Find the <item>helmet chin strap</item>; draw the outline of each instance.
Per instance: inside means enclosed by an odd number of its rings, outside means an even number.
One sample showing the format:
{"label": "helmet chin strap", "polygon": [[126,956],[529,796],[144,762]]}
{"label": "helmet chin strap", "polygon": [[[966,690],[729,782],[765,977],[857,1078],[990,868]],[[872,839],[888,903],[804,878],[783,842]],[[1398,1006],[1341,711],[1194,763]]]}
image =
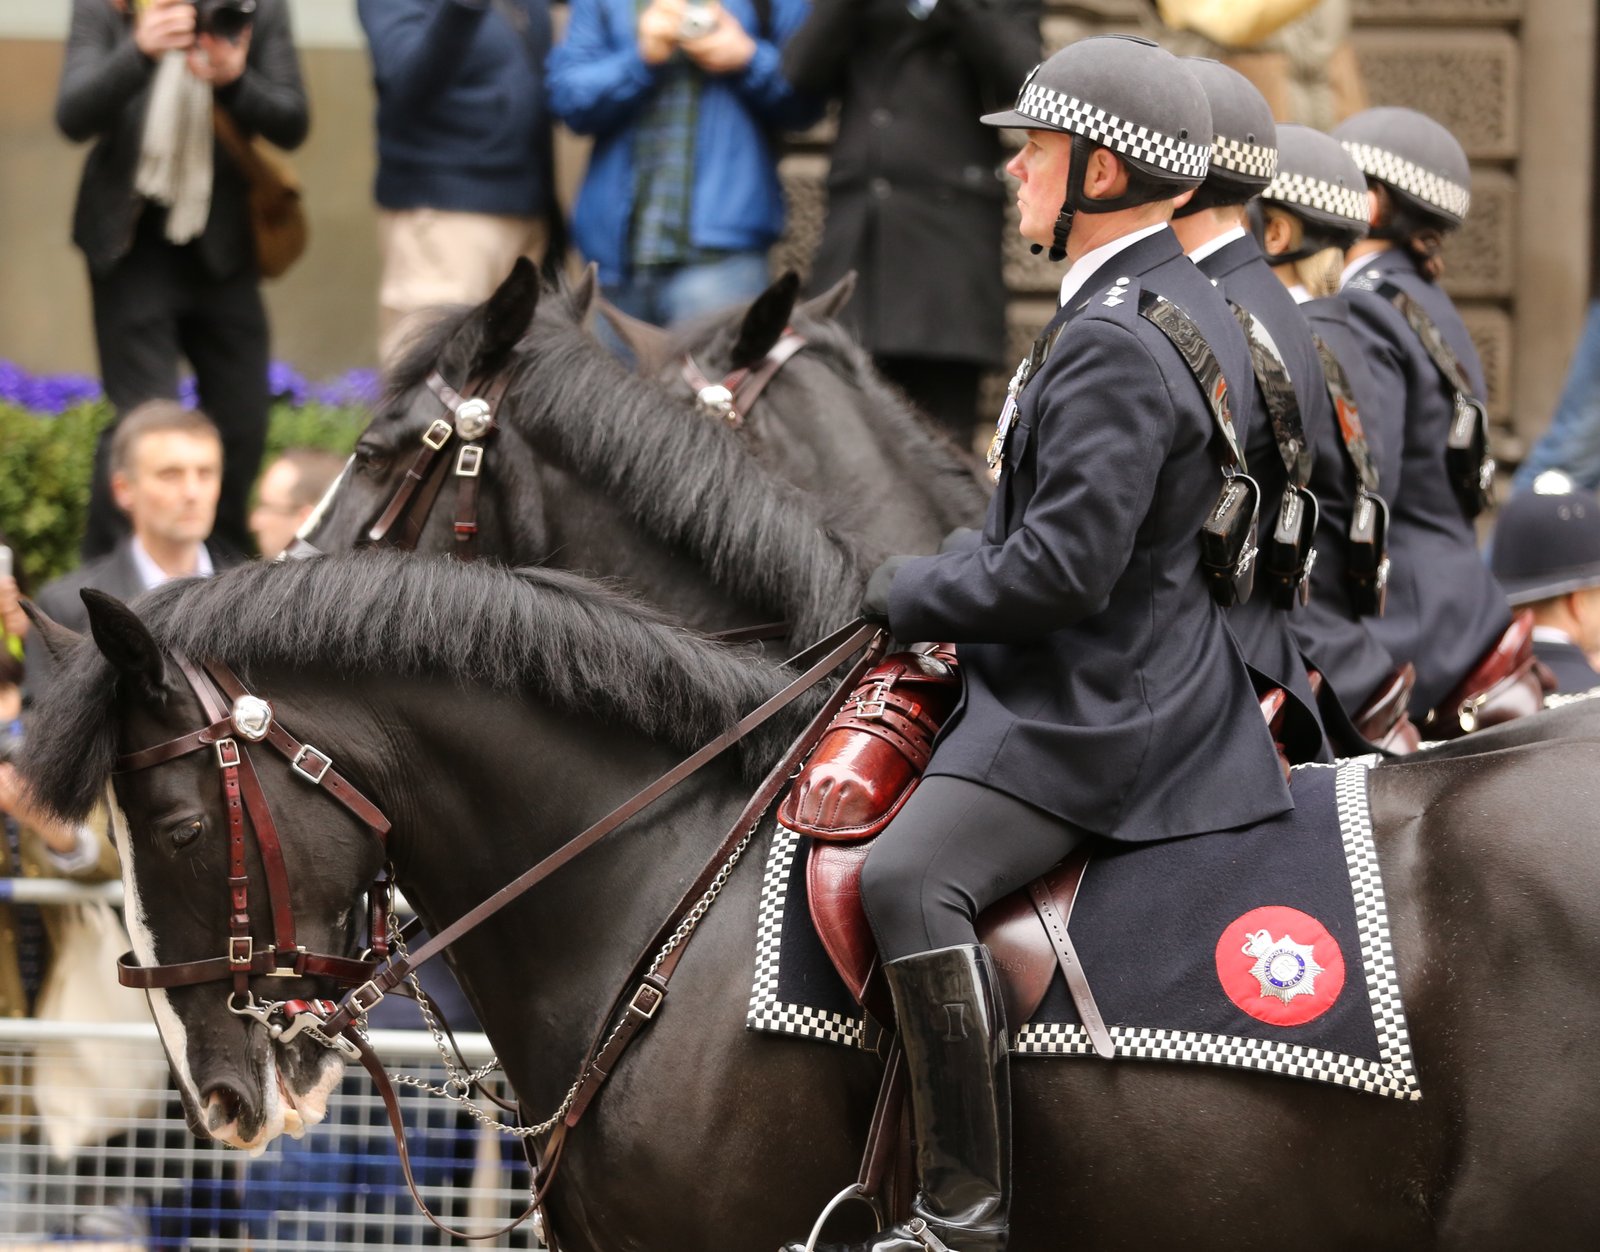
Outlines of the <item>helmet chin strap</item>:
{"label": "helmet chin strap", "polygon": [[[1090,156],[1100,145],[1084,136],[1073,134],[1065,198],[1054,224],[1049,260],[1056,264],[1067,258],[1067,240],[1077,213],[1104,214],[1145,204],[1175,193],[1155,180],[1146,177],[1130,166],[1124,166],[1128,176],[1128,188],[1121,196],[1094,200],[1085,196],[1083,187]],[[1043,245],[1034,242],[1029,248],[1035,256],[1046,250]]]}

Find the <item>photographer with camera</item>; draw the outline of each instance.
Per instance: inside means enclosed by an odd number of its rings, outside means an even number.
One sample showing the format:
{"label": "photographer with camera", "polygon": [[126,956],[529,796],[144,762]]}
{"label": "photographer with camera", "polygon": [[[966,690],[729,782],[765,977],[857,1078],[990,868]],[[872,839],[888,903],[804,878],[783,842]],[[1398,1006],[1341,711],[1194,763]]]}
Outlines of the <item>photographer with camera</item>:
{"label": "photographer with camera", "polygon": [[573,0],[567,36],[549,59],[548,80],[552,111],[572,129],[596,140],[574,216],[574,237],[584,257],[597,263],[605,297],[625,312],[658,325],[678,322],[756,296],[768,283],[766,251],[783,230],[783,206],[774,140],[777,132],[809,126],[821,115],[821,103],[791,86],[780,70],[781,49],[806,18],[808,0],[732,0],[694,4],[686,0]]}
{"label": "photographer with camera", "polygon": [[[146,400],[177,397],[180,355],[194,369],[202,405],[223,432],[226,465],[217,534],[229,547],[249,552],[248,497],[261,457],[268,413],[269,330],[260,292],[247,180],[216,134],[228,122],[246,140],[258,134],[282,149],[299,146],[309,127],[308,106],[290,30],[288,0],[75,0],[55,115],[60,128],[72,141],[96,141],[86,162],[75,211],[73,238],[88,264],[97,346],[105,391],[120,417]],[[83,552],[85,559],[109,552],[126,528],[110,497],[108,459],[113,426],[100,437]]]}

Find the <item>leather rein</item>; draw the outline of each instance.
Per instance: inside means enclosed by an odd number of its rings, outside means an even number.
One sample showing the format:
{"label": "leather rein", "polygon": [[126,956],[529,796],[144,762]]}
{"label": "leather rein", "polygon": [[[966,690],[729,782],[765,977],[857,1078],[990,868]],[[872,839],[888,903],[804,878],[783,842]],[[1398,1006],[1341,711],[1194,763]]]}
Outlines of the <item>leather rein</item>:
{"label": "leather rein", "polygon": [[[369,888],[369,955],[353,958],[309,952],[297,944],[289,878],[277,829],[247,749],[239,740],[268,744],[287,760],[291,772],[341,803],[385,843],[391,826],[380,810],[334,769],[332,756],[296,739],[278,723],[269,702],[249,692],[227,666],[211,660],[197,665],[180,653],[172,654],[210,721],[204,728],[117,758],[117,773],[145,770],[205,749],[214,752],[221,773],[229,828],[229,940],[223,957],[140,966],[129,952],[118,961],[119,982],[142,990],[230,981],[229,1011],[256,1019],[285,1044],[303,1030],[317,1042],[362,1062],[383,1098],[412,1198],[430,1222],[458,1238],[483,1239],[505,1234],[539,1211],[553,1181],[564,1143],[633,1039],[656,1018],[689,940],[778,795],[887,642],[882,629],[858,620],[820,641],[788,663],[804,671],[769,700],[431,938],[414,953],[390,949],[388,935],[391,886],[386,872]],[[633,965],[588,1048],[578,1076],[555,1115],[523,1136],[551,1133],[535,1172],[536,1188],[527,1211],[499,1230],[469,1235],[446,1226],[428,1209],[415,1185],[400,1107],[389,1076],[358,1026],[370,1010],[431,958],[547,878],[790,705],[864,648],[844,680],[753,794],[722,841]],[[257,1003],[249,980],[260,977],[324,977],[349,989],[337,1005],[325,999]],[[273,942],[258,943],[250,931],[245,815],[256,835],[273,915]]]}
{"label": "leather rein", "polygon": [[733,370],[718,383],[714,383],[705,375],[691,354],[685,353],[681,360],[681,375],[695,394],[697,407],[706,415],[721,419],[736,429],[740,428],[762,393],[783,366],[807,344],[806,338],[788,328],[763,359],[753,365]]}

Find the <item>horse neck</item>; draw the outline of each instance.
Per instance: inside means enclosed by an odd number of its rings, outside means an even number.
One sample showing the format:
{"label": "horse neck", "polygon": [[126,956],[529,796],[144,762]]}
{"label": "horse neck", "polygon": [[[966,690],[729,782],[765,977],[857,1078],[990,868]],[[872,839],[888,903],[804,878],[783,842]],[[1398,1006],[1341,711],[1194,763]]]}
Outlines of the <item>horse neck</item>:
{"label": "horse neck", "polygon": [[[443,701],[436,685],[409,684],[387,693],[380,723],[395,728],[383,753],[384,795],[399,813],[391,843],[398,882],[431,931],[453,921],[666,771],[685,754],[618,727],[560,713],[532,701],[465,690]],[[450,961],[519,1095],[542,1118],[559,1102],[635,959],[734,819],[746,791],[729,765],[714,764],[451,946]]]}

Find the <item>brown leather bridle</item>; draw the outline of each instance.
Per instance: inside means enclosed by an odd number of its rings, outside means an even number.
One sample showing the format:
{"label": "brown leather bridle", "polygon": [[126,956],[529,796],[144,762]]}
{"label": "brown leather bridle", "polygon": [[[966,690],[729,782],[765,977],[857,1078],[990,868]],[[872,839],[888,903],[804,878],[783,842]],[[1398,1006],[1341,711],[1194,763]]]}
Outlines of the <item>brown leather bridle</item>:
{"label": "brown leather bridle", "polygon": [[[231,980],[235,996],[249,999],[252,978],[326,977],[343,986],[360,986],[387,959],[390,885],[384,874],[369,888],[369,956],[361,959],[309,951],[298,943],[288,872],[276,825],[246,744],[265,743],[285,758],[293,775],[328,794],[366,825],[382,844],[390,829],[390,821],[335,768],[329,754],[296,739],[279,723],[269,702],[251,694],[226,665],[209,660],[198,667],[180,652],[172,654],[209,720],[204,728],[117,758],[116,771],[125,774],[156,766],[199,751],[211,751],[219,767],[228,821],[229,860],[228,893],[229,935],[225,953],[215,958],[140,966],[129,952],[118,961],[118,977],[123,986],[149,990]],[[252,934],[246,836],[247,813],[264,871],[272,918],[272,941],[263,943]]]}
{"label": "brown leather bridle", "polygon": [[733,370],[718,383],[714,383],[704,374],[691,354],[686,353],[681,360],[681,375],[695,393],[697,406],[704,414],[722,419],[735,428],[740,428],[765,388],[788,361],[806,345],[806,338],[791,329],[787,329],[763,360],[754,365]]}
{"label": "brown leather bridle", "polygon": [[[461,560],[471,562],[476,555],[478,487],[485,455],[484,441],[500,429],[495,418],[510,382],[505,373],[493,379],[480,396],[464,396],[451,387],[436,370],[427,375],[426,385],[453,419],[435,419],[421,435],[422,445],[381,515],[368,531],[367,539],[374,544],[388,543],[403,550],[414,551],[446,477],[453,476],[457,481],[456,512],[454,521],[455,553]],[[442,454],[453,439],[459,441],[452,476],[445,472],[451,461]]]}

